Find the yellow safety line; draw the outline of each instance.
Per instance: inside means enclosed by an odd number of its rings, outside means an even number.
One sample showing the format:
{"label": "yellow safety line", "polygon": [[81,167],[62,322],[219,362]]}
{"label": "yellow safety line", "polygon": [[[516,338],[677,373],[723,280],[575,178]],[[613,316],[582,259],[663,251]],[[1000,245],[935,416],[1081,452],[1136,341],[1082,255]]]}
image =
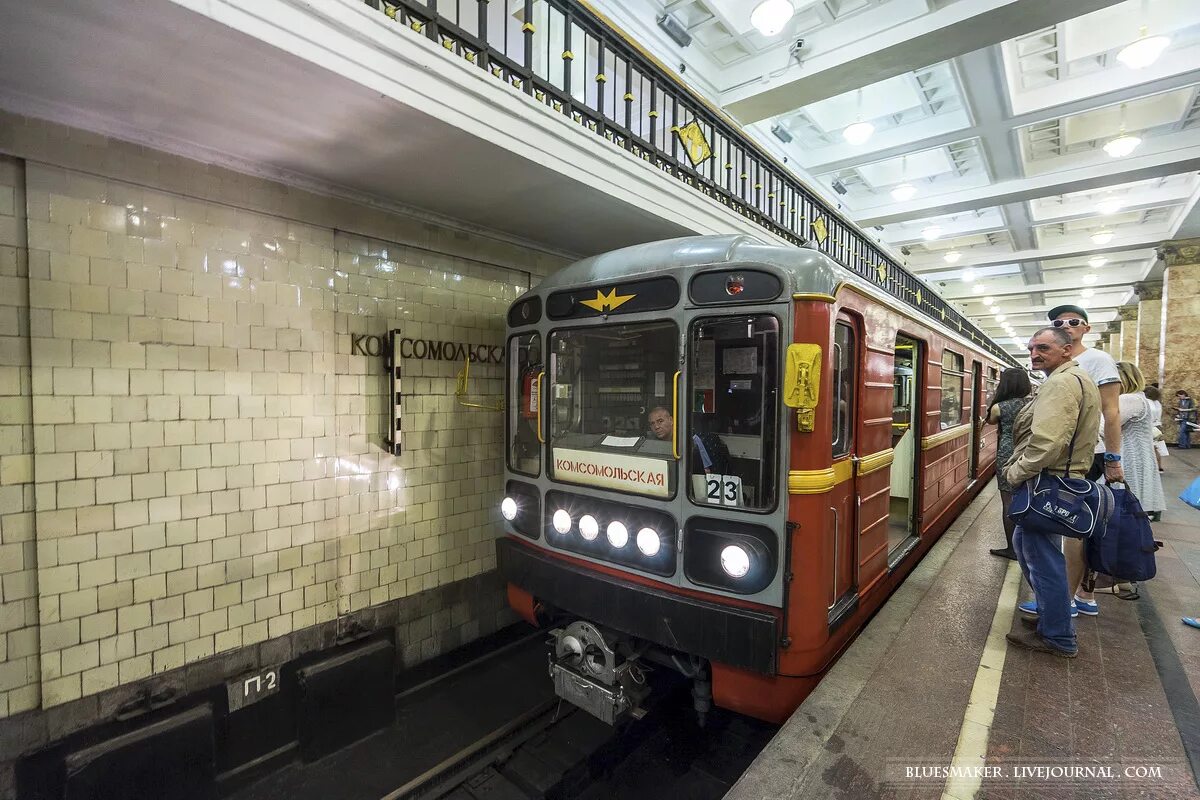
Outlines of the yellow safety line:
{"label": "yellow safety line", "polygon": [[990,730],[993,721],[1008,645],[1005,637],[1011,628],[1022,574],[1017,562],[1009,562],[999,599],[975,678],[951,766],[968,768],[952,775],[946,781],[941,800],[973,800],[981,785],[981,777],[963,775],[962,772],[972,772],[969,768],[985,766]]}

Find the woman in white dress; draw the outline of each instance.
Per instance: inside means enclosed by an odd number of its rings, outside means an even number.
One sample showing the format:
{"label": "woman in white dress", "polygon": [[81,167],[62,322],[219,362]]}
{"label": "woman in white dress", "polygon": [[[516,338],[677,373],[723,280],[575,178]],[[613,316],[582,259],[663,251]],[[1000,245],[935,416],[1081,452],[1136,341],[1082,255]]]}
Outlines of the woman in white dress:
{"label": "woman in white dress", "polygon": [[1121,361],[1116,364],[1121,383],[1120,409],[1122,436],[1122,464],[1128,489],[1133,493],[1152,520],[1157,521],[1165,507],[1165,499],[1154,451],[1154,421],[1152,408],[1144,393],[1145,385],[1143,375],[1133,362]]}

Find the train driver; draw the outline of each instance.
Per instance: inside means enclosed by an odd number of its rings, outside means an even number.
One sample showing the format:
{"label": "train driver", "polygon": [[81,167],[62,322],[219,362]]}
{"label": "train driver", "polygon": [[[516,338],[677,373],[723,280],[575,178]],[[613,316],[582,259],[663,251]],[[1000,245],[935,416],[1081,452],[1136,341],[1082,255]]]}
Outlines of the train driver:
{"label": "train driver", "polygon": [[648,416],[648,420],[651,431],[655,437],[660,440],[667,440],[671,439],[673,428],[673,418],[669,410],[661,406],[652,409]]}

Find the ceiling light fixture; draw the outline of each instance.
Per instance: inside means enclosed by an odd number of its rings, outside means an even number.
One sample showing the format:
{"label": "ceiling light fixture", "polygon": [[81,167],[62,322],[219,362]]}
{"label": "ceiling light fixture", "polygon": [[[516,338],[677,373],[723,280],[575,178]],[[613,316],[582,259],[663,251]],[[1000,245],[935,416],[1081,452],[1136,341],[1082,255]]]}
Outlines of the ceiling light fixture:
{"label": "ceiling light fixture", "polygon": [[952,264],[957,263],[963,255],[958,251],[953,250],[946,253],[943,257],[945,262]]}
{"label": "ceiling light fixture", "polygon": [[932,225],[923,229],[920,234],[925,241],[932,241],[939,238],[942,232],[941,226]]}
{"label": "ceiling light fixture", "polygon": [[1112,158],[1123,158],[1129,155],[1140,146],[1142,139],[1139,137],[1127,134],[1122,130],[1118,137],[1107,142],[1103,147],[1104,151]]}
{"label": "ceiling light fixture", "polygon": [[992,296],[988,296],[983,299],[983,303],[989,307],[995,304],[995,300]]}
{"label": "ceiling light fixture", "polygon": [[967,283],[971,283],[975,281],[976,277],[975,270],[968,268],[963,270],[961,278],[963,282]]}
{"label": "ceiling light fixture", "polygon": [[891,197],[898,202],[904,202],[914,197],[917,192],[916,187],[908,183],[902,183],[891,190]]}
{"label": "ceiling light fixture", "polygon": [[1097,283],[1097,275],[1089,273],[1083,276],[1082,280],[1083,284],[1087,285],[1091,285]]}
{"label": "ceiling light fixture", "polygon": [[1002,314],[998,314],[994,317],[998,321],[1003,322],[1007,319],[1006,315]]}
{"label": "ceiling light fixture", "polygon": [[862,145],[870,139],[874,132],[874,126],[868,122],[859,121],[849,125],[844,129],[843,134],[844,139],[851,145]]}
{"label": "ceiling light fixture", "polygon": [[1094,290],[1090,288],[1085,288],[1080,290],[1081,296],[1085,298],[1091,298],[1094,294]]}
{"label": "ceiling light fixture", "polygon": [[1104,245],[1110,242],[1114,237],[1114,233],[1108,229],[1103,229],[1094,233],[1090,237],[1092,242],[1098,245]]}
{"label": "ceiling light fixture", "polygon": [[1170,38],[1162,35],[1148,36],[1147,26],[1142,26],[1139,32],[1139,38],[1120,50],[1116,56],[1117,60],[1131,69],[1142,69],[1154,64],[1171,42]]}
{"label": "ceiling light fixture", "polygon": [[976,284],[973,288],[973,293],[978,294],[982,294],[986,291],[986,287],[982,284]]}
{"label": "ceiling light fixture", "polygon": [[862,93],[862,88],[857,91],[857,99],[858,111],[856,121],[846,127],[843,131],[843,137],[851,145],[859,145],[863,144],[870,139],[874,132],[874,125],[869,122],[862,121],[862,106],[863,102]]}
{"label": "ceiling light fixture", "polygon": [[789,0],[764,0],[753,9],[750,18],[751,24],[764,36],[770,37],[779,34],[794,15],[794,8]]}
{"label": "ceiling light fixture", "polygon": [[1141,143],[1141,138],[1127,133],[1125,120],[1126,112],[1126,104],[1122,103],[1120,107],[1121,123],[1117,137],[1107,142],[1103,147],[1104,151],[1112,158],[1122,158],[1131,154]]}
{"label": "ceiling light fixture", "polygon": [[1123,199],[1112,196],[1108,196],[1097,202],[1096,208],[1099,213],[1103,215],[1112,215],[1119,211],[1123,206]]}
{"label": "ceiling light fixture", "polygon": [[1087,263],[1090,267],[1097,268],[1101,267],[1107,263],[1107,259],[1101,256],[1097,256],[1089,259]]}

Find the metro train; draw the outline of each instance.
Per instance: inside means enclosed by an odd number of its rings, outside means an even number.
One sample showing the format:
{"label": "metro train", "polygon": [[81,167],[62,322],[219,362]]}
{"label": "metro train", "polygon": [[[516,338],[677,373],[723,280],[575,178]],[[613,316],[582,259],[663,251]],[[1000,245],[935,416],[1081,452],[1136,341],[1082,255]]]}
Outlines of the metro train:
{"label": "metro train", "polygon": [[688,237],[630,247],[576,262],[518,298],[508,311],[505,493],[500,505],[504,530],[496,552],[512,608],[533,625],[550,625],[550,671],[559,695],[609,722],[640,713],[648,692],[647,670],[675,669],[692,679],[696,709],[703,714],[711,704],[779,724],[793,712],[859,630],[982,487],[994,470],[996,433],[980,419],[1004,362],[983,340],[897,297],[814,248],[770,246],[746,235]]}

